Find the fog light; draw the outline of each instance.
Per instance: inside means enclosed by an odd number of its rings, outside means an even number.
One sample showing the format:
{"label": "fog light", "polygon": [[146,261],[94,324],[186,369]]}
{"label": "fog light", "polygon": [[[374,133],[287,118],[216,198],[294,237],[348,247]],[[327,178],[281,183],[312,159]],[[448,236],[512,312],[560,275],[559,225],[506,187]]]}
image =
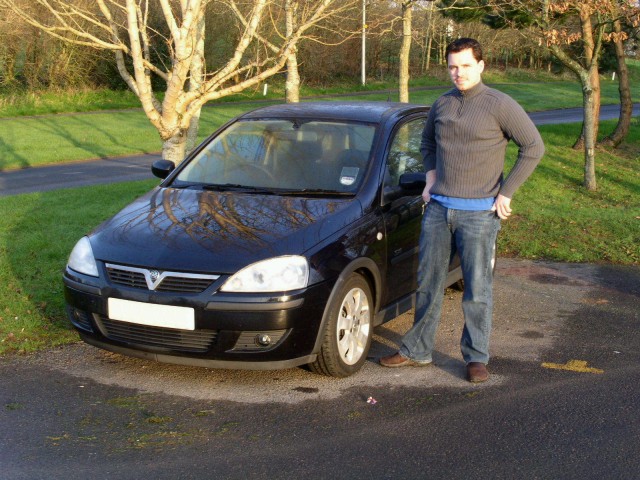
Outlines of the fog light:
{"label": "fog light", "polygon": [[92,325],[90,319],[90,313],[75,308],[67,305],[66,309],[70,320],[76,327],[89,332],[93,331]]}
{"label": "fog light", "polygon": [[271,337],[267,334],[258,334],[255,339],[257,345],[267,347],[265,346],[269,346],[272,342],[272,341]]}

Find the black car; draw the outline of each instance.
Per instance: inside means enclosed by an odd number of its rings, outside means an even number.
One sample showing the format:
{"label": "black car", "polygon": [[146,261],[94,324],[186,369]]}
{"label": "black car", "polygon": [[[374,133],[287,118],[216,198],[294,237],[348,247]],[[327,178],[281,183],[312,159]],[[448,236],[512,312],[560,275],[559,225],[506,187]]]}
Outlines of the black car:
{"label": "black car", "polygon": [[[138,199],[76,244],[64,274],[65,294],[70,320],[85,342],[118,353],[173,363],[225,368],[271,369],[307,365],[315,372],[340,377],[354,374],[366,360],[373,328],[413,307],[423,202],[420,195],[425,179],[419,146],[428,106],[377,102],[320,102],[269,106],[239,116],[219,129],[174,169],[172,162],[160,160],[153,165],[154,174],[164,179],[160,186]],[[452,261],[449,285],[461,277]]]}

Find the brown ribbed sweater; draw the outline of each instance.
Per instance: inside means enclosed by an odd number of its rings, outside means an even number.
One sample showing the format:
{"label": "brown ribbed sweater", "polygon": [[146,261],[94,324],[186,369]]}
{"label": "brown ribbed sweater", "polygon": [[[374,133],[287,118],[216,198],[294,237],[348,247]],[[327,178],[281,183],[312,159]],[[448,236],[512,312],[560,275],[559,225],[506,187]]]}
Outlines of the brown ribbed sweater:
{"label": "brown ribbed sweater", "polygon": [[[421,146],[426,171],[436,170],[436,182],[429,193],[461,198],[483,198],[496,197],[499,193],[510,198],[534,170],[544,152],[544,145],[537,129],[520,105],[507,95],[481,83],[464,92],[453,89],[439,97],[431,108],[423,134]],[[504,163],[506,147],[510,139],[519,147],[517,159],[507,178],[503,180]]]}

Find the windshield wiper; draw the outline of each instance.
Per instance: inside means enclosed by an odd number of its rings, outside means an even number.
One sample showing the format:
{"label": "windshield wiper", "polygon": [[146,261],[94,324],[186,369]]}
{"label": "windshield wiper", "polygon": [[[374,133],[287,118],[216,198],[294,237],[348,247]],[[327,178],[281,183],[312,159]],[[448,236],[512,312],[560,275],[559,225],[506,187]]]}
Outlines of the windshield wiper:
{"label": "windshield wiper", "polygon": [[263,187],[257,187],[238,184],[205,184],[201,185],[202,190],[218,191],[222,192],[229,191],[244,193],[248,193],[265,194],[271,195],[275,194],[273,190],[266,189]]}
{"label": "windshield wiper", "polygon": [[201,188],[203,184],[195,183],[179,183],[181,184],[172,183],[172,184],[167,186],[166,188],[180,189],[197,188]]}
{"label": "windshield wiper", "polygon": [[334,190],[318,189],[299,189],[293,190],[279,190],[275,193],[281,195],[304,196],[353,196],[356,194],[352,192],[347,192]]}
{"label": "windshield wiper", "polygon": [[171,188],[181,189],[194,188],[210,191],[225,192],[233,192],[272,195],[295,196],[325,196],[330,197],[341,196],[354,196],[356,193],[333,190],[321,189],[267,189],[263,187],[257,187],[238,184],[213,184],[193,183],[177,184],[170,185]]}

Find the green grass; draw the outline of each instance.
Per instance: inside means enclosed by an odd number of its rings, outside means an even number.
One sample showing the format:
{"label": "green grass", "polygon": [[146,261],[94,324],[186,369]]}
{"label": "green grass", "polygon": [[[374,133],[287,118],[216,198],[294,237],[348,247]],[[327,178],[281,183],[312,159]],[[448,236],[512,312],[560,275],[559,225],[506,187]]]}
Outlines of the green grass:
{"label": "green grass", "polygon": [[0,117],[15,117],[31,115],[42,115],[72,112],[85,112],[117,109],[140,108],[140,103],[136,96],[130,91],[117,91],[105,89],[71,89],[63,91],[49,90],[35,92],[19,91],[0,92]]}
{"label": "green grass", "polygon": [[[547,152],[540,165],[526,184],[518,191],[513,200],[514,216],[504,223],[499,242],[499,255],[573,262],[609,262],[634,265],[640,264],[640,173],[637,167],[640,156],[640,122],[635,119],[628,141],[618,150],[599,150],[597,160],[598,192],[587,192],[582,186],[583,154],[568,147],[579,131],[580,125],[541,126]],[[31,351],[74,341],[78,337],[71,330],[65,316],[61,276],[69,253],[77,239],[158,182],[150,181],[98,186],[0,198],[0,354]],[[615,122],[604,122],[602,129],[603,135],[613,128]],[[508,153],[511,158],[515,152],[511,148]]]}
{"label": "green grass", "polygon": [[124,111],[112,113],[101,113],[93,115],[51,116],[36,118],[22,118],[0,121],[0,169],[13,169],[94,158],[153,152],[158,151],[159,138],[151,125],[141,112],[133,111]]}
{"label": "green grass", "polygon": [[[553,83],[537,84],[526,83],[514,84],[492,84],[493,87],[510,95],[527,111],[542,111],[552,109],[582,107],[582,92],[579,84],[575,82],[558,81]],[[417,90],[410,93],[410,102],[430,105],[443,93],[451,87],[447,86],[437,90]],[[601,104],[620,104],[617,82],[603,81],[601,88]],[[386,93],[375,93],[350,97],[335,98],[335,100],[351,99],[355,100],[398,101],[398,94],[396,90],[391,90]],[[635,98],[640,97],[640,83],[632,92]]]}
{"label": "green grass", "polygon": [[[533,259],[545,259],[569,262],[607,262],[623,264],[640,264],[640,172],[637,165],[640,160],[640,121],[636,118],[633,122],[629,137],[619,150],[599,148],[596,160],[597,192],[586,191],[582,185],[584,166],[583,152],[571,150],[568,146],[581,130],[578,124],[550,125],[539,127],[546,144],[545,156],[532,176],[512,200],[516,215],[504,224],[500,239],[500,254]],[[606,135],[616,126],[613,120],[601,124],[601,135]],[[510,147],[509,151],[513,157],[514,148]]]}
{"label": "green grass", "polygon": [[107,217],[115,213],[125,204],[149,189],[158,182],[147,181],[141,182],[65,190],[41,194],[31,194],[0,198],[0,353],[30,351],[76,340],[77,336],[71,332],[64,314],[64,302],[61,275],[70,251],[77,240]]}

